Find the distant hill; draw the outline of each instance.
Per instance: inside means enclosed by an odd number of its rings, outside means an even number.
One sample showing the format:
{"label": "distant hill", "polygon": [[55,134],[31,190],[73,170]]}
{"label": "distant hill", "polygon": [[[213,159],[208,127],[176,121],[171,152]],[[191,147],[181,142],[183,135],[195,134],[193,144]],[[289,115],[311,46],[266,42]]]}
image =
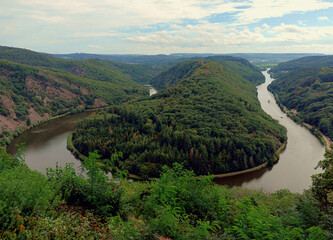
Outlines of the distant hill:
{"label": "distant hill", "polygon": [[[305,122],[317,127],[326,135],[333,139],[333,67],[318,67],[314,68],[304,68],[288,73],[274,81],[269,85],[268,89],[278,96],[278,101],[289,109],[294,109],[298,112],[294,111],[296,120]],[[330,65],[330,61],[333,60],[333,56],[326,56],[328,57],[314,58],[306,58],[295,62],[300,64],[299,65],[307,63],[315,65],[319,64],[324,65]],[[294,69],[293,65],[290,69]]]}
{"label": "distant hill", "polygon": [[264,77],[262,73],[254,66],[246,60],[242,58],[227,56],[215,56],[213,57],[207,57],[197,61],[185,61],[176,65],[165,71],[160,74],[151,80],[150,84],[158,89],[162,89],[168,87],[181,81],[190,76],[197,68],[201,66],[201,61],[205,61],[207,60],[216,62],[222,64],[222,66],[226,67],[236,72],[249,81],[258,84],[264,82]]}
{"label": "distant hill", "polygon": [[253,167],[266,162],[272,163],[276,157],[275,152],[286,139],[285,129],[263,111],[260,106],[257,96],[255,84],[242,77],[239,73],[217,62],[204,60],[194,60],[180,63],[162,74],[166,80],[163,84],[168,87],[151,97],[143,98],[114,107],[107,111],[103,111],[93,118],[88,118],[81,122],[73,136],[73,143],[80,152],[86,155],[90,152],[97,149],[103,156],[102,158],[109,159],[115,149],[124,153],[121,161],[116,163],[119,168],[144,177],[158,177],[163,165],[171,166],[175,162],[182,162],[187,169],[192,169],[198,175],[212,173],[216,174],[236,171]]}
{"label": "distant hill", "polygon": [[189,59],[196,58],[205,58],[215,56],[229,56],[245,58],[253,64],[278,63],[307,56],[311,56],[315,55],[318,56],[324,54],[302,53],[240,53],[224,54],[202,53],[175,53],[168,55],[163,54],[153,55],[127,54],[98,54],[76,53],[71,54],[49,54],[55,57],[63,59],[79,60],[98,59],[131,64],[153,65],[156,66],[171,66]]}
{"label": "distant hill", "polygon": [[79,76],[100,81],[105,81],[115,83],[124,83],[133,85],[132,81],[143,83],[149,82],[152,78],[160,73],[164,68],[145,65],[145,66],[134,64],[128,64],[114,63],[110,61],[104,61],[100,59],[99,60],[91,58],[83,58],[75,60],[60,59],[49,55],[35,52],[25,49],[6,47],[0,47],[0,59],[5,59],[19,63],[34,66],[38,66],[49,67],[64,70]]}
{"label": "distant hill", "polygon": [[289,61],[281,63],[271,69],[270,71],[276,78],[284,75],[292,71],[294,71],[302,68],[313,67],[332,67],[333,65],[333,55],[330,55],[326,56],[312,56],[304,57]]}

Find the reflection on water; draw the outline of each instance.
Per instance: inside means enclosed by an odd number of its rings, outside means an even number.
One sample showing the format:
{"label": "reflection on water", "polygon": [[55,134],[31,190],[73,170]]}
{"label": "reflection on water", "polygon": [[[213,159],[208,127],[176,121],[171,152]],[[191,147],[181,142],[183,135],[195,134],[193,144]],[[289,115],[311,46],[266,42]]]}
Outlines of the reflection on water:
{"label": "reflection on water", "polygon": [[16,144],[25,143],[27,149],[23,151],[26,158],[26,162],[31,169],[40,171],[44,173],[47,167],[55,167],[57,162],[61,166],[63,166],[67,163],[74,163],[75,170],[79,168],[80,162],[66,149],[67,143],[67,138],[71,132],[73,132],[79,120],[93,113],[91,111],[72,115],[57,119],[52,120],[25,132],[15,139],[8,147],[8,153],[14,154],[17,150]]}
{"label": "reflection on water", "polygon": [[[314,168],[319,160],[323,159],[324,147],[309,131],[295,123],[284,114],[277,105],[272,94],[266,88],[272,80],[265,71],[266,82],[258,87],[258,97],[264,111],[276,119],[288,129],[288,142],[286,150],[281,153],[279,162],[272,167],[241,175],[217,180],[219,184],[226,184],[230,186],[238,186],[263,189],[271,192],[283,188],[287,188],[294,192],[301,192],[311,184],[311,176],[316,172]],[[16,153],[16,144],[25,142],[27,148],[24,152],[26,156],[26,162],[30,168],[38,171],[45,172],[46,167],[55,167],[57,162],[63,166],[67,162],[75,163],[77,169],[80,165],[79,161],[75,159],[71,152],[66,149],[68,135],[73,132],[79,120],[93,113],[91,112],[85,112],[50,121],[42,125],[28,131],[17,137],[8,148],[9,153]],[[155,88],[150,88],[150,95],[156,93]]]}
{"label": "reflection on water", "polygon": [[263,74],[266,76],[266,82],[257,87],[258,93],[258,98],[264,111],[270,115],[275,119],[279,121],[279,123],[287,128],[288,143],[285,151],[280,154],[280,158],[277,164],[270,168],[266,168],[250,173],[217,180],[216,182],[222,184],[226,184],[230,186],[238,186],[262,189],[269,192],[272,192],[285,187],[293,192],[301,192],[306,189],[311,185],[311,176],[319,171],[314,169],[318,162],[323,159],[324,147],[317,138],[310,133],[307,129],[298,125],[289,118],[281,110],[275,101],[274,96],[266,89],[272,80],[266,70]]}

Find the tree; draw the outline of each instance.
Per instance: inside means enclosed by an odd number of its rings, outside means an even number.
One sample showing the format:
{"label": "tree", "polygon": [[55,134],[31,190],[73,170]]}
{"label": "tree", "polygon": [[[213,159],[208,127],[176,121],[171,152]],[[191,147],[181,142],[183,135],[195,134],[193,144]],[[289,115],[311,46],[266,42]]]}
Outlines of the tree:
{"label": "tree", "polygon": [[[325,209],[326,209],[331,206],[332,208],[333,204],[333,150],[331,149],[326,149],[324,155],[325,159],[319,162],[317,167],[315,168],[319,168],[319,167],[323,169],[323,173],[320,173],[312,176],[312,189],[313,193],[316,198],[322,205]],[[332,148],[332,143],[331,146]]]}

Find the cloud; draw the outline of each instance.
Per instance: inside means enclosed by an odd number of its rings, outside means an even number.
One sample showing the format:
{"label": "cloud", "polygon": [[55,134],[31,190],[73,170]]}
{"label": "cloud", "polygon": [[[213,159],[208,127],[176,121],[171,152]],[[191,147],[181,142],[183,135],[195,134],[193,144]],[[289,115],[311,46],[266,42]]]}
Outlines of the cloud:
{"label": "cloud", "polygon": [[246,24],[252,22],[259,21],[257,20],[276,17],[281,17],[285,15],[290,14],[294,12],[302,12],[313,11],[323,9],[327,9],[333,6],[333,2],[329,2],[318,0],[303,0],[301,4],[299,1],[291,0],[264,0],[266,1],[260,0],[253,0],[250,4],[252,8],[245,9],[237,15],[239,19],[238,23]]}
{"label": "cloud", "polygon": [[323,20],[328,20],[330,19],[326,16],[322,16],[317,18],[319,19],[317,20],[325,21]]}
{"label": "cloud", "polygon": [[58,16],[53,16],[37,15],[30,15],[29,17],[33,19],[34,19],[50,23],[55,24],[55,23],[59,23],[64,21],[64,17]]}
{"label": "cloud", "polygon": [[[311,44],[311,40],[319,44],[324,41],[332,41],[332,26],[314,26],[319,23],[317,19],[311,22],[304,18],[293,24],[284,24],[280,22],[274,22],[274,18],[286,16],[295,13],[309,14],[313,11],[317,11],[326,9],[332,10],[333,4],[332,0],[304,0],[300,3],[294,0],[184,0],[140,0],[140,3],[136,0],[100,0],[96,1],[84,0],[12,0],[3,2],[0,11],[10,17],[0,18],[0,44],[13,42],[18,46],[38,50],[54,43],[51,48],[55,52],[61,52],[72,48],[81,52],[88,51],[92,49],[99,50],[95,46],[100,46],[103,51],[129,53],[133,51],[144,53],[171,53],[167,51],[203,51],[214,52],[251,51],[268,49],[285,50],[286,42],[291,46]],[[325,12],[318,20],[328,20],[329,13]]]}
{"label": "cloud", "polygon": [[90,48],[95,48],[100,49],[102,47],[98,45],[89,45]]}

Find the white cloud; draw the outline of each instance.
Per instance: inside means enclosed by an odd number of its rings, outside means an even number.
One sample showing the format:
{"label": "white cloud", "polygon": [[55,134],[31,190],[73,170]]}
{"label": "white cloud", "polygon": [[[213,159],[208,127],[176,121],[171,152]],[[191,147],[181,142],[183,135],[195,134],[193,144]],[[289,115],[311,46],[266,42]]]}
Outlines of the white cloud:
{"label": "white cloud", "polygon": [[317,18],[319,19],[317,20],[325,21],[323,20],[328,20],[330,19],[326,16],[322,16]]}
{"label": "white cloud", "polygon": [[319,0],[302,0],[302,2],[291,0],[252,0],[251,7],[238,14],[239,19],[239,23],[245,24],[256,21],[262,19],[276,17],[281,17],[288,14],[295,12],[302,12],[318,10],[333,7],[333,2],[327,2]]}
{"label": "white cloud", "polygon": [[46,22],[56,24],[54,23],[59,23],[63,21],[64,21],[64,17],[58,16],[54,16],[38,15],[30,15],[29,17],[33,19],[34,19]]}
{"label": "white cloud", "polygon": [[[52,43],[56,43],[54,46],[55,52],[61,52],[65,49],[80,49],[81,53],[92,49],[99,50],[95,46],[99,46],[104,50],[109,49],[110,53],[115,52],[129,52],[134,51],[144,53],[169,53],[173,51],[202,51],[215,52],[250,51],[280,48],[283,52],[287,41],[291,46],[311,44],[311,41],[315,41],[317,46],[322,39],[332,40],[333,27],[306,27],[303,22],[312,25],[308,20],[298,22],[298,24],[282,24],[264,20],[276,17],[281,17],[288,14],[333,8],[333,2],[329,0],[302,0],[302,2],[293,0],[246,0],[242,1],[222,0],[140,0],[100,0],[96,1],[86,0],[13,0],[2,3],[1,14],[6,14],[9,18],[0,20],[0,43],[13,41],[18,46],[31,48],[38,50]],[[211,23],[206,20],[225,13],[232,15],[235,21],[218,22],[218,17],[215,23]],[[249,29],[248,24],[261,21],[265,23]],[[322,16],[318,20],[328,20],[328,17]],[[268,44],[275,46],[268,49]],[[28,17],[35,21],[27,21]],[[249,6],[246,8],[237,8],[243,6]]]}
{"label": "white cloud", "polygon": [[98,45],[89,45],[90,48],[95,48],[100,49],[102,47]]}

